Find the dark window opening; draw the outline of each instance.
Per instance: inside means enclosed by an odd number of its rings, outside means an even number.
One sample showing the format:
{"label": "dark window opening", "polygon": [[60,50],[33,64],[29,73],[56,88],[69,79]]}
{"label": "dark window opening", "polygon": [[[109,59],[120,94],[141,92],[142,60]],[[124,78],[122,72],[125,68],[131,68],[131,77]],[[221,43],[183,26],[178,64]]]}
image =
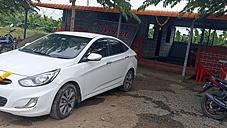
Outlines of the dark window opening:
{"label": "dark window opening", "polygon": [[171,27],[169,26],[167,30],[166,41],[168,44],[170,42],[171,34]]}

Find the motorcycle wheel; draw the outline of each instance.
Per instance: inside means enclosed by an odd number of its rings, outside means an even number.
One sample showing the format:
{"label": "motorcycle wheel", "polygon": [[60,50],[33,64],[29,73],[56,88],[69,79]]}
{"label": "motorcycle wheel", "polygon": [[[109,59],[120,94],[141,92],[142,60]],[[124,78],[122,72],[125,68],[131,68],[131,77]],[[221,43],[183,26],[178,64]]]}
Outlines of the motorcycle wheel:
{"label": "motorcycle wheel", "polygon": [[[227,113],[226,114],[227,110],[219,106],[206,96],[204,95],[201,103],[201,107],[204,114],[208,117],[213,119],[220,120],[226,117]],[[221,97],[221,93],[223,92],[210,92],[209,94],[213,95],[214,97],[219,98]]]}

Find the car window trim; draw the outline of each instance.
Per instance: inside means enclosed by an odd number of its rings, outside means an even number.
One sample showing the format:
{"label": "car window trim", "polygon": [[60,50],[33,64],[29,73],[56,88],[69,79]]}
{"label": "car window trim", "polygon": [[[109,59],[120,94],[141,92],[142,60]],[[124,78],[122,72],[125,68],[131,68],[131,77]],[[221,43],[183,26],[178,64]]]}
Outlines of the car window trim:
{"label": "car window trim", "polygon": [[96,40],[92,43],[84,54],[81,58],[79,62],[79,63],[86,62],[87,62],[87,61],[86,57],[89,51],[89,50],[95,42],[101,39],[106,39],[107,40],[107,44],[108,46],[107,47],[108,51],[108,55],[104,57],[101,58],[105,58],[111,56],[110,47],[110,45],[109,38],[105,37],[106,38],[100,38]]}
{"label": "car window trim", "polygon": [[[112,45],[111,46],[111,41],[109,39],[109,45],[111,53],[111,56],[122,54],[126,52],[127,52],[129,48],[127,46],[124,47],[127,47],[128,49],[125,49],[123,46],[124,52],[119,53],[115,54],[113,54]],[[112,39],[112,40],[120,42],[122,45],[125,45],[123,42],[115,39]]]}

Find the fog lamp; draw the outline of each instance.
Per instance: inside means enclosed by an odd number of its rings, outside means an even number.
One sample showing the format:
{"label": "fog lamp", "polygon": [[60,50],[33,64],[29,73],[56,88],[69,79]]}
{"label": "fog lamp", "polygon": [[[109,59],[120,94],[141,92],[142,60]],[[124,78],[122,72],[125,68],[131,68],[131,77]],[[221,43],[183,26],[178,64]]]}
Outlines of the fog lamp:
{"label": "fog lamp", "polygon": [[30,108],[34,107],[37,103],[38,101],[38,97],[34,98],[31,98],[26,105],[22,106],[18,106],[14,108]]}

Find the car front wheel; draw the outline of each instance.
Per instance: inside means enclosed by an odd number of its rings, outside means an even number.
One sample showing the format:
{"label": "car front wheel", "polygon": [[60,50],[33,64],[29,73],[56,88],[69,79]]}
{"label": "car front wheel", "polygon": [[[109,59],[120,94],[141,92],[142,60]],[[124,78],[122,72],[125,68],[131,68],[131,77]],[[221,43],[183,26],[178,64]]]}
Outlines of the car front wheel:
{"label": "car front wheel", "polygon": [[68,83],[59,90],[55,97],[50,114],[50,116],[56,119],[63,119],[67,117],[71,114],[74,109],[76,102],[76,97],[77,92],[75,86],[72,84]]}
{"label": "car front wheel", "polygon": [[134,74],[133,70],[129,70],[126,75],[124,81],[123,85],[119,87],[120,90],[126,92],[130,91],[132,88],[133,83],[134,79]]}

